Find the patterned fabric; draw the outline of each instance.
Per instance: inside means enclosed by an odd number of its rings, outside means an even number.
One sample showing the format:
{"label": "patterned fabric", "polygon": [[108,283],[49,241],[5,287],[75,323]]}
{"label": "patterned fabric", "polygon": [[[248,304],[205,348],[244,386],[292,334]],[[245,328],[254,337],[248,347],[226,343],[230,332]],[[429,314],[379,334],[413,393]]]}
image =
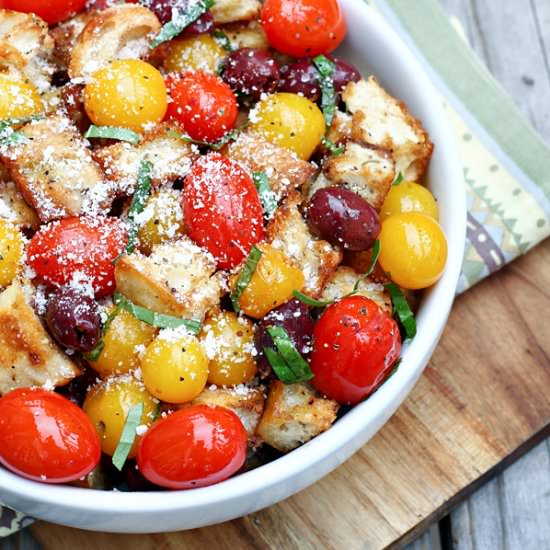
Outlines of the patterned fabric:
{"label": "patterned fabric", "polygon": [[[468,196],[468,229],[463,271],[457,292],[462,292],[530,249],[550,234],[550,152],[541,139],[524,119],[505,92],[481,64],[434,0],[366,0],[386,17],[417,55],[440,92],[456,135],[464,165],[465,184]],[[0,506],[0,538],[7,536],[31,523],[32,519]]]}

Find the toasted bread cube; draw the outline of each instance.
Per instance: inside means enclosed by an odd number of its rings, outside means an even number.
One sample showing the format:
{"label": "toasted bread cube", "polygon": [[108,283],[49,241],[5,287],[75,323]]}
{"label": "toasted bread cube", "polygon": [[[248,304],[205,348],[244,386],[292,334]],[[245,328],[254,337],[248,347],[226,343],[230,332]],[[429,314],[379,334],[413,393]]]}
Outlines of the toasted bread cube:
{"label": "toasted bread cube", "polygon": [[40,224],[40,222],[34,210],[28,206],[20,192],[13,182],[0,181],[0,218],[10,222],[21,228],[28,228],[37,229]]}
{"label": "toasted bread cube", "polygon": [[67,69],[70,62],[72,49],[78,38],[93,15],[93,12],[83,12],[55,26],[50,32],[55,44],[54,51],[54,56],[58,64]]}
{"label": "toasted bread cube", "polygon": [[303,186],[316,171],[312,164],[299,158],[291,151],[268,142],[259,133],[249,132],[242,132],[235,141],[228,146],[228,156],[242,165],[251,172],[265,172],[268,176],[271,189],[278,201],[287,196],[292,190]]}
{"label": "toasted bread cube", "polygon": [[212,406],[218,406],[228,408],[237,414],[250,438],[254,435],[264,409],[265,396],[263,388],[254,388],[243,384],[232,388],[211,386],[206,388],[191,402],[183,406],[187,406],[201,404]]}
{"label": "toasted bread cube", "polygon": [[28,138],[28,142],[12,147],[1,158],[8,168],[12,179],[16,183],[26,202],[34,208],[42,222],[73,215],[88,214],[93,215],[106,211],[112,202],[112,194],[107,184],[104,183],[100,168],[94,161],[83,138],[68,119],[56,114],[26,125],[19,131]]}
{"label": "toasted bread cube", "polygon": [[[395,177],[394,165],[391,155],[387,151],[366,146],[351,141],[346,144],[344,154],[330,157],[324,164],[323,171],[331,185],[343,186],[356,193],[370,203],[374,208],[379,209],[382,205]],[[312,188],[319,189],[319,183]]]}
{"label": "toasted bread cube", "polygon": [[79,374],[79,370],[55,344],[42,325],[37,315],[30,304],[31,288],[16,282],[0,293],[0,397],[18,387],[43,386],[49,389],[66,384],[72,379]]}
{"label": "toasted bread cube", "polygon": [[256,432],[259,437],[266,443],[282,452],[289,452],[329,428],[335,420],[339,406],[337,402],[319,396],[309,385],[302,383],[291,384],[287,385],[276,379],[271,383],[265,409]]}
{"label": "toasted bread cube", "polygon": [[216,262],[206,251],[198,247],[187,236],[173,243],[165,243],[154,247],[151,256],[147,257],[139,253],[124,256],[116,263],[115,274],[117,290],[139,305],[158,312],[203,321],[207,311],[218,305],[225,283],[224,276],[221,272],[216,274]]}
{"label": "toasted bread cube", "polygon": [[336,110],[329,130],[326,137],[334,143],[345,142],[352,138],[352,116],[339,110]]}
{"label": "toasted bread cube", "polygon": [[127,193],[133,191],[139,172],[141,162],[147,160],[153,163],[152,182],[155,186],[168,182],[172,182],[187,175],[197,154],[191,145],[167,134],[169,127],[162,125],[145,135],[142,141],[136,145],[120,142],[95,151],[94,156],[102,167],[106,178],[118,192]]}
{"label": "toasted bread cube", "polygon": [[242,22],[229,24],[220,28],[227,36],[233,49],[247,48],[268,49],[269,45],[264,31],[259,21],[249,21],[247,22]]}
{"label": "toasted bread cube", "polygon": [[214,18],[215,24],[221,24],[258,19],[261,8],[261,3],[257,0],[216,0],[213,6],[210,10]]}
{"label": "toasted bread cube", "polygon": [[280,250],[285,254],[302,270],[306,282],[304,292],[314,297],[319,296],[328,278],[331,274],[342,261],[342,251],[323,240],[317,240],[310,232],[307,225],[298,208],[301,198],[299,194],[295,193],[288,198],[276,212],[274,217],[267,227],[268,239],[274,247]]}
{"label": "toasted bread cube", "polygon": [[324,301],[336,300],[341,298],[352,291],[357,280],[361,279],[356,294],[367,297],[375,302],[385,311],[392,314],[392,305],[391,298],[382,284],[375,282],[371,278],[363,279],[362,274],[347,266],[339,266],[337,270],[330,276],[320,298]]}
{"label": "toasted bread cube", "polygon": [[149,54],[151,41],[161,28],[160,22],[152,11],[145,7],[133,4],[122,4],[94,13],[78,37],[71,53],[69,68],[69,75],[73,78],[82,76],[87,77],[116,59],[135,59],[143,57]]}
{"label": "toasted bread cube", "polygon": [[401,172],[406,180],[419,180],[425,172],[433,150],[433,146],[426,132],[419,121],[412,116],[403,102],[399,101],[387,93],[373,76],[366,81],[350,82],[343,91],[342,97],[348,110],[353,116],[353,138],[378,147],[392,151],[397,173]]}

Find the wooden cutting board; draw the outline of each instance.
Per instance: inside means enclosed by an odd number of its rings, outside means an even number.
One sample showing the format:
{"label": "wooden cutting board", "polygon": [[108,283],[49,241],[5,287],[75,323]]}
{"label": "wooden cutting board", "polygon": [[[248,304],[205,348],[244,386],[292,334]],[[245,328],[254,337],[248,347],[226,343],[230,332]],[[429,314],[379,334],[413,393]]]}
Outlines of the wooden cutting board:
{"label": "wooden cutting board", "polygon": [[34,534],[47,550],[107,550],[123,548],[142,550],[181,548],[188,550],[211,548],[232,550],[244,548],[267,549],[366,549],[399,548],[444,514],[485,480],[529,449],[550,432],[550,268],[550,240],[458,299],[443,338],[426,372],[404,404],[382,430],[350,460],[333,473],[310,488],[278,505],[241,519],[216,526],[186,532],[157,535],[115,535],[87,532],[41,523],[33,527]]}

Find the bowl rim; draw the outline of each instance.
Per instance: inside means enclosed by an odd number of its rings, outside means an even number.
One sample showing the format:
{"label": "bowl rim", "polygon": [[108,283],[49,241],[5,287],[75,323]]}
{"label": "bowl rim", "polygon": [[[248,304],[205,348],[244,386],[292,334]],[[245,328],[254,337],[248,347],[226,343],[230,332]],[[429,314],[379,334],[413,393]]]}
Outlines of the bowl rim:
{"label": "bowl rim", "polygon": [[[223,504],[237,498],[245,498],[266,491],[312,468],[318,467],[330,455],[352,443],[355,436],[368,424],[384,423],[388,416],[388,403],[393,403],[391,414],[399,406],[420,374],[438,342],[451,307],[461,269],[466,232],[466,202],[465,193],[455,191],[453,197],[453,209],[465,215],[452,217],[444,223],[450,251],[445,273],[438,283],[426,293],[418,318],[419,330],[414,340],[403,345],[402,362],[397,372],[366,400],[354,407],[344,415],[327,431],[293,451],[271,462],[212,486],[184,491],[125,492],[99,491],[62,485],[49,485],[25,479],[0,467],[0,497],[7,492],[20,498],[51,506],[60,506],[84,512],[96,511],[106,514],[184,511],[192,508]],[[444,158],[456,180],[448,185],[458,185],[463,190],[462,167],[456,154],[455,139],[439,96],[417,59],[387,22],[370,6],[360,0],[340,0],[345,10],[369,19],[379,30],[384,42],[394,49],[415,74],[419,89],[423,89],[424,100],[433,106],[435,116],[445,120],[440,123],[445,142],[450,145],[444,149]],[[426,309],[430,310],[429,324],[437,328],[436,334],[421,329],[429,321],[423,313]],[[297,486],[295,492],[314,481]],[[344,453],[341,462],[346,459],[349,453]]]}

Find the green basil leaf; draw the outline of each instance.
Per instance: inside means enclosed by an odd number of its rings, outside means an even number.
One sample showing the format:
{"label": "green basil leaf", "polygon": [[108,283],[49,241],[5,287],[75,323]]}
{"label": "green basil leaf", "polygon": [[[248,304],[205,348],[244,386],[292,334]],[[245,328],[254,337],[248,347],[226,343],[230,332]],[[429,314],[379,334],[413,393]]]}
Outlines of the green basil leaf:
{"label": "green basil leaf", "polygon": [[254,273],[261,258],[262,254],[261,250],[255,246],[252,246],[251,250],[248,256],[244,266],[240,273],[235,285],[235,288],[231,294],[230,298],[236,313],[240,313],[240,297],[248,285]]}
{"label": "green basil leaf", "polygon": [[269,348],[264,349],[266,356],[276,375],[283,383],[288,384],[307,381],[313,379],[313,374],[308,363],[297,350],[287,332],[282,327],[276,326],[271,326],[266,329],[273,340],[277,351],[275,352]]}
{"label": "green basil leaf", "polygon": [[33,115],[35,116],[23,117],[16,117],[4,119],[0,121],[0,146],[9,145],[14,145],[24,143],[28,143],[29,139],[23,134],[14,130],[12,126],[20,126],[32,121],[39,120],[44,117],[41,115]]}
{"label": "green basil leaf", "polygon": [[220,150],[231,141],[237,138],[242,128],[237,128],[227,133],[220,141],[213,143],[204,141],[196,140],[182,133],[176,131],[172,129],[168,130],[167,135],[171,137],[179,139],[185,142],[205,147],[209,147],[213,150],[218,151]]}
{"label": "green basil leaf", "polygon": [[293,290],[293,296],[300,301],[305,304],[312,307],[321,307],[319,308],[330,306],[334,301],[320,301],[310,297],[297,290]]}
{"label": "green basil leaf", "polygon": [[128,142],[132,144],[137,144],[141,138],[139,134],[129,129],[109,126],[101,126],[91,125],[84,136],[86,138],[100,138],[111,139]]}
{"label": "green basil leaf", "polygon": [[389,293],[392,299],[394,318],[395,316],[403,328],[407,339],[413,339],[417,331],[416,321],[413,313],[405,297],[399,287],[394,283],[388,283],[383,286]]}
{"label": "green basil leaf", "polygon": [[342,144],[338,146],[331,140],[325,137],[321,137],[321,143],[326,147],[333,156],[338,156],[342,154],[345,150],[345,146],[346,145]]}
{"label": "green basil leaf", "polygon": [[114,294],[114,302],[122,309],[128,312],[139,320],[157,328],[166,329],[174,329],[183,326],[192,334],[197,334],[202,330],[202,325],[199,321],[184,319],[166,314],[162,314],[137,305],[118,292]]}
{"label": "green basil leaf", "polygon": [[172,20],[164,25],[153,41],[150,47],[154,48],[165,42],[169,41],[177,36],[188,26],[196,20],[214,5],[214,0],[203,0],[191,5],[187,11],[182,11],[174,10],[174,15]]}
{"label": "green basil leaf", "polygon": [[381,246],[379,240],[377,239],[374,244],[372,248],[371,255],[371,263],[369,268],[355,283],[353,289],[349,295],[354,294],[358,291],[360,283],[371,275],[375,268],[380,252]]}
{"label": "green basil leaf", "polygon": [[397,186],[401,184],[404,180],[404,175],[401,173],[403,172],[399,172],[392,184],[392,186]]}
{"label": "green basil leaf", "polygon": [[232,48],[231,42],[228,36],[225,32],[220,29],[214,29],[213,36],[223,49],[229,52],[233,51],[233,46]]}
{"label": "green basil leaf", "polygon": [[120,311],[121,307],[117,306],[110,313],[102,327],[101,334],[101,338],[95,347],[91,351],[84,354],[84,357],[89,361],[94,362],[98,360],[105,346],[104,338],[106,333],[113,321]]}
{"label": "green basil leaf", "polygon": [[112,464],[120,471],[121,471],[126,461],[134,443],[137,435],[136,430],[140,424],[144,409],[144,405],[142,402],[131,407],[128,413],[120,439],[115,452],[112,457]]}
{"label": "green basil leaf", "polygon": [[271,189],[268,176],[265,172],[255,172],[253,175],[253,180],[258,192],[263,208],[265,217],[270,218],[277,208],[278,204],[275,193]]}
{"label": "green basil leaf", "polygon": [[325,121],[326,127],[330,129],[336,108],[336,96],[333,79],[335,64],[324,55],[319,55],[312,60],[318,72],[322,95],[321,100],[321,105]]}

